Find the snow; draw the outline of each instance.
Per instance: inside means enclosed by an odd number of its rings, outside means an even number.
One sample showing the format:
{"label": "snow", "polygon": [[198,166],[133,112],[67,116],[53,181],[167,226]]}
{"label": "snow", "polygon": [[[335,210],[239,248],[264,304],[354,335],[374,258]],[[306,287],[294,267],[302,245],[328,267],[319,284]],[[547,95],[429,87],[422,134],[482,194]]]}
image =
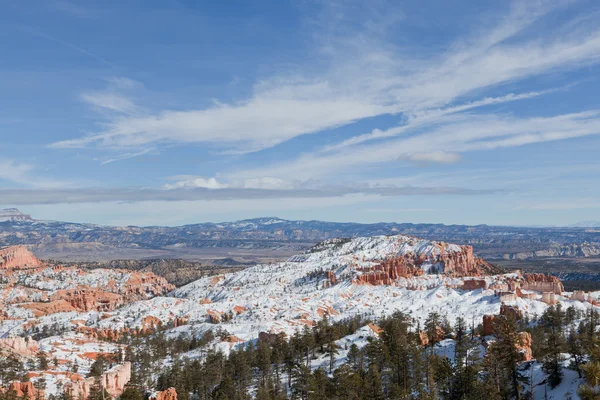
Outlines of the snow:
{"label": "snow", "polygon": [[[365,268],[370,268],[389,258],[409,254],[427,257],[464,250],[461,246],[439,243],[399,235],[359,238],[349,240],[331,239],[306,253],[291,257],[282,263],[257,265],[231,274],[203,278],[175,290],[168,295],[133,302],[111,312],[60,313],[34,318],[31,312],[17,307],[6,307],[10,318],[0,321],[0,337],[11,335],[24,335],[27,325],[35,324],[38,328],[60,326],[69,331],[75,330],[77,325],[103,329],[142,328],[147,317],[155,317],[166,324],[177,318],[184,318],[188,323],[168,330],[167,334],[174,337],[183,333],[200,337],[208,330],[217,328],[227,331],[235,340],[212,342],[212,348],[228,353],[232,348],[257,339],[260,332],[278,333],[282,332],[290,336],[326,316],[333,322],[359,315],[377,318],[399,311],[406,313],[422,326],[430,312],[438,312],[453,324],[458,317],[464,318],[468,325],[481,323],[484,315],[499,314],[501,305],[500,297],[491,290],[482,289],[467,291],[460,289],[464,280],[482,277],[451,278],[440,274],[426,274],[420,277],[400,278],[390,285],[359,284],[357,279]],[[80,285],[121,287],[129,278],[129,274],[107,270],[94,270],[89,275],[46,269],[41,274],[17,276],[18,282],[34,288],[55,291]],[[84,374],[92,362],[81,355],[85,353],[120,351],[118,346],[86,339],[70,331],[58,337],[46,338],[40,344],[53,357],[71,362],[77,360]],[[335,343],[341,348],[336,356],[336,367],[343,362],[352,343],[362,348],[376,334],[367,326]],[[533,299],[518,298],[506,303],[516,306],[530,317],[541,315],[548,307],[537,294]],[[564,398],[567,392],[574,393],[581,381],[569,370],[565,370],[565,383],[548,393],[551,398]],[[454,341],[447,339],[436,345],[433,351],[452,360],[454,356]],[[489,285],[519,278],[516,273],[484,277]],[[565,295],[556,297],[565,307],[572,306],[582,310],[592,305],[569,299]],[[14,299],[29,294],[28,290],[15,285],[2,301]],[[534,362],[530,366],[536,385],[545,378],[540,365]],[[313,367],[329,368],[329,357],[322,355],[311,362]],[[202,357],[206,349],[197,349],[184,355],[191,358]],[[438,271],[440,265],[423,263],[424,272]],[[232,316],[217,324],[211,323],[211,316]],[[335,276],[334,284],[327,278],[325,271]],[[540,398],[541,388],[536,386],[535,399]],[[50,378],[49,387],[59,384]],[[591,296],[597,299],[600,292]]]}

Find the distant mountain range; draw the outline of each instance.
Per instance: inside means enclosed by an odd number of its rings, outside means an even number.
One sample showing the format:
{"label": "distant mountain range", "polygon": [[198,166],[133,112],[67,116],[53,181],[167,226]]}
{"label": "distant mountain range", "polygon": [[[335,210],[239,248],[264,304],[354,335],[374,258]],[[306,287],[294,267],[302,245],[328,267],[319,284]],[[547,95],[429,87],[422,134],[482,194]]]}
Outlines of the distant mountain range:
{"label": "distant mountain range", "polygon": [[351,237],[402,234],[434,240],[472,245],[479,256],[489,259],[525,259],[549,256],[578,257],[594,256],[600,253],[600,230],[577,227],[549,227],[539,228],[478,225],[474,226],[458,225],[397,223],[377,223],[369,224],[316,221],[292,221],[271,217],[220,223],[202,223],[173,227],[152,226],[148,227],[116,227],[54,221],[39,221],[21,213],[17,209],[0,210],[0,247],[12,245],[26,245],[39,257],[70,261],[104,261],[114,259],[154,259],[158,258],[211,259],[235,258],[239,261],[252,262],[258,254],[262,261],[269,258],[280,259],[308,248],[314,244],[333,237]]}
{"label": "distant mountain range", "polygon": [[575,224],[571,225],[571,227],[592,228],[600,228],[600,221],[597,221],[589,220],[587,221],[582,221]]}

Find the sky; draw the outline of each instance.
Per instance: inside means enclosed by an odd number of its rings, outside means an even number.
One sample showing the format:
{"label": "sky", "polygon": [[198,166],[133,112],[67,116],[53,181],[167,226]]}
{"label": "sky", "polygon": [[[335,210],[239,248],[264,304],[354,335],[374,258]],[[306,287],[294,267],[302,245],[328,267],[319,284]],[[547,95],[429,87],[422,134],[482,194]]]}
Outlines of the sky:
{"label": "sky", "polygon": [[170,225],[271,216],[292,219],[367,222],[387,221],[425,223],[519,225],[563,225],[600,218],[600,3],[592,0],[533,0],[486,2],[474,0],[341,1],[337,0],[194,1],[190,0],[100,1],[43,0],[29,2],[0,0],[0,208],[16,207],[36,218],[115,225]]}

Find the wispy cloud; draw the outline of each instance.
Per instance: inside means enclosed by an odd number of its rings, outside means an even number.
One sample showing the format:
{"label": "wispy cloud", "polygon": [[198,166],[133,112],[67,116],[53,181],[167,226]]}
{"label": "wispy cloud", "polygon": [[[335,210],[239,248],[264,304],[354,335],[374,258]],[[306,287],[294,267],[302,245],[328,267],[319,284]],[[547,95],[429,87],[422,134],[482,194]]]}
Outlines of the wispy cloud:
{"label": "wispy cloud", "polygon": [[430,163],[453,164],[461,160],[461,156],[457,153],[451,153],[439,150],[438,151],[402,154],[398,159],[401,160],[406,160],[414,163],[418,165],[425,165]]}
{"label": "wispy cloud", "polygon": [[24,163],[9,159],[0,159],[0,179],[11,183],[28,187],[41,188],[58,188],[71,185],[67,182],[48,178],[40,177],[39,172],[39,168],[32,164]]}
{"label": "wispy cloud", "polygon": [[[115,116],[106,121],[106,129],[91,135],[52,143],[55,148],[97,147],[113,149],[139,147],[166,142],[185,143],[207,143],[236,153],[256,151],[274,146],[297,136],[316,133],[367,118],[387,114],[405,114],[411,128],[416,125],[441,123],[444,116],[488,105],[531,98],[546,92],[515,93],[462,103],[458,101],[483,89],[562,69],[578,68],[600,62],[600,29],[588,21],[590,29],[584,34],[549,34],[543,37],[515,38],[547,13],[553,11],[563,3],[540,1],[533,3],[516,2],[509,15],[499,19],[495,27],[475,32],[472,37],[458,39],[449,45],[445,53],[422,59],[415,58],[416,48],[402,49],[382,40],[386,37],[365,23],[358,32],[350,35],[345,31],[330,29],[317,45],[319,49],[318,72],[306,65],[300,65],[293,74],[274,76],[256,83],[250,97],[236,102],[217,104],[207,108],[192,110],[159,110],[147,115]],[[333,145],[331,149],[401,134],[408,128],[402,126],[385,131],[379,130]],[[122,99],[96,99],[96,102],[120,109],[127,109],[131,104]]]}
{"label": "wispy cloud", "polygon": [[419,154],[421,158],[429,158],[429,161],[442,161],[453,161],[460,153],[472,151],[487,150],[582,137],[600,134],[600,109],[585,112],[545,117],[521,118],[509,115],[479,114],[470,114],[447,117],[444,122],[430,128],[426,132],[367,145],[349,147],[336,152],[324,154],[320,152],[303,155],[292,161],[267,168],[259,168],[233,172],[232,177],[259,176],[272,173],[275,177],[288,177],[288,179],[309,179],[314,176],[323,175],[334,175],[342,170],[349,171],[362,168],[366,165],[374,165],[392,162],[399,162],[398,159],[406,159],[406,154]]}
{"label": "wispy cloud", "polygon": [[27,32],[31,34],[59,44],[68,47],[77,52],[87,56],[94,59],[99,62],[109,66],[113,68],[118,68],[116,65],[97,55],[81,47],[61,39],[46,34],[32,28],[23,26],[22,29]]}

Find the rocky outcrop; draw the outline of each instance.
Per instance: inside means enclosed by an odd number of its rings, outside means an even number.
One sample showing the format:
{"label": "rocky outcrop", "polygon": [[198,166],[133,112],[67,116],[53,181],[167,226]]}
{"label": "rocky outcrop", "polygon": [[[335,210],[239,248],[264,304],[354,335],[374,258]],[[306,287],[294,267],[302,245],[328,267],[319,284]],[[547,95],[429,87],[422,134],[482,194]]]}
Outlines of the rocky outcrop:
{"label": "rocky outcrop", "polygon": [[[359,268],[358,271],[362,273],[353,282],[359,284],[388,285],[400,278],[408,278],[421,276],[426,273],[441,274],[452,277],[479,276],[485,276],[496,272],[494,267],[481,259],[473,256],[473,247],[452,245],[442,242],[431,242],[434,251],[426,253],[409,252],[399,256],[391,257],[370,268]],[[476,281],[465,285],[475,285],[473,290],[488,285],[484,282]]]}
{"label": "rocky outcrop", "polygon": [[493,322],[494,324],[495,316],[493,315],[484,315],[483,318],[483,322],[482,335],[485,336],[492,335],[494,332],[494,327]]}
{"label": "rocky outcrop", "polygon": [[488,287],[487,281],[484,279],[467,279],[469,280],[464,280],[461,289],[469,291],[473,290],[482,289],[487,289]]}
{"label": "rocky outcrop", "polygon": [[441,327],[437,326],[435,332],[431,338],[430,339],[430,337],[427,332],[421,330],[418,334],[419,336],[419,344],[423,346],[425,346],[431,343],[431,339],[432,339],[434,343],[436,343],[444,339],[446,333]]}
{"label": "rocky outcrop", "polygon": [[417,266],[413,257],[414,255],[408,255],[400,257],[392,258],[384,261],[380,264],[368,269],[360,269],[358,270],[364,273],[356,278],[355,283],[363,284],[382,285],[389,285],[394,281],[400,278],[406,278],[423,275],[424,271]]}
{"label": "rocky outcrop", "polygon": [[131,363],[127,362],[123,364],[113,368],[102,375],[98,377],[92,377],[84,379],[74,376],[67,388],[67,390],[72,397],[76,399],[82,398],[87,399],[94,385],[97,383],[108,392],[111,396],[116,397],[120,395],[131,378]]}
{"label": "rocky outcrop", "polygon": [[7,283],[0,290],[0,305],[17,304],[21,307],[32,311],[35,317],[56,313],[73,311],[84,312],[94,311],[107,312],[134,301],[143,300],[167,293],[175,288],[163,278],[157,276],[150,272],[133,272],[121,270],[86,270],[76,267],[49,266],[41,263],[25,247],[17,246],[0,251],[0,279]]}
{"label": "rocky outcrop", "polygon": [[64,312],[78,311],[66,300],[57,300],[50,302],[35,302],[23,304],[19,304],[19,306],[25,309],[31,310],[36,317],[52,314]]}
{"label": "rocky outcrop", "polygon": [[18,398],[27,399],[32,399],[43,398],[43,392],[39,393],[37,389],[33,385],[31,381],[26,382],[11,382],[8,389],[9,391],[14,393]]}
{"label": "rocky outcrop", "polygon": [[571,296],[571,299],[583,302],[587,302],[591,300],[592,299],[590,295],[584,291],[578,290],[575,290]]}
{"label": "rocky outcrop", "polygon": [[38,352],[39,348],[38,342],[30,338],[18,337],[11,337],[7,338],[0,338],[0,348],[5,349],[17,354],[30,356],[34,355]]}
{"label": "rocky outcrop", "polygon": [[521,310],[517,307],[504,304],[502,304],[501,307],[500,311],[500,315],[503,315],[513,319],[516,321],[521,320],[523,317],[523,311]]}
{"label": "rocky outcrop", "polygon": [[525,290],[531,290],[541,292],[551,292],[560,295],[564,290],[563,285],[559,278],[553,276],[541,274],[523,274],[523,281],[521,284],[521,288]]}
{"label": "rocky outcrop", "polygon": [[549,305],[554,305],[558,303],[558,300],[554,292],[545,292],[543,293],[542,294],[542,302],[543,302]]}
{"label": "rocky outcrop", "polygon": [[474,257],[472,246],[460,246],[460,251],[446,251],[441,253],[437,260],[444,265],[444,274],[450,276],[458,277],[469,276],[482,276],[494,273],[495,269],[492,265],[484,261],[480,258]]}
{"label": "rocky outcrop", "polygon": [[426,333],[427,332],[425,332],[421,330],[418,334],[419,336],[419,344],[423,346],[425,346],[429,344],[429,339]]}
{"label": "rocky outcrop", "polygon": [[[502,304],[500,310],[500,315],[506,316],[515,320],[519,320],[523,317],[523,313],[518,307]],[[483,324],[482,335],[486,336],[494,334],[494,322],[496,318],[496,315],[483,315]]]}
{"label": "rocky outcrop", "polygon": [[25,246],[13,246],[0,250],[0,269],[22,269],[35,268],[41,266],[42,264]]}
{"label": "rocky outcrop", "polygon": [[151,396],[150,396],[149,400],[177,400],[177,393],[175,388],[171,387],[163,391],[160,391],[155,393]]}
{"label": "rocky outcrop", "polygon": [[53,301],[64,300],[70,304],[74,309],[81,312],[96,311],[111,311],[123,305],[126,301],[123,295],[109,292],[99,288],[94,288],[86,286],[81,286],[70,290],[60,290],[51,295],[50,300]]}
{"label": "rocky outcrop", "polygon": [[533,359],[532,346],[532,338],[529,332],[519,332],[517,338],[517,342],[516,346],[522,356],[522,361],[529,361]]}

